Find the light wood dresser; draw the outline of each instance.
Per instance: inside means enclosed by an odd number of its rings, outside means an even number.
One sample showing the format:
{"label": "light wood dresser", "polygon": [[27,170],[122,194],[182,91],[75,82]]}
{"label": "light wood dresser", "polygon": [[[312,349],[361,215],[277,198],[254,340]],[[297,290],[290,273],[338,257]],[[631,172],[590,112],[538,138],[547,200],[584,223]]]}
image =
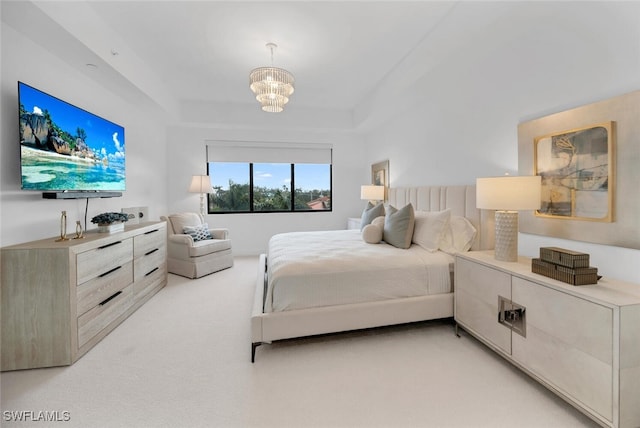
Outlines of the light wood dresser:
{"label": "light wood dresser", "polygon": [[1,248],[1,335],[1,371],[68,365],[75,362],[165,285],[167,280],[166,245],[167,234],[165,222],[148,222],[126,227],[123,232],[109,234],[90,232],[85,234],[85,238],[56,242],[56,237]]}
{"label": "light wood dresser", "polygon": [[640,308],[640,285],[606,278],[593,285],[574,286],[531,272],[531,259],[521,257],[517,263],[496,261],[492,251],[479,251],[457,255],[455,269],[455,319],[457,324],[495,351],[603,426],[619,428],[640,427]]}

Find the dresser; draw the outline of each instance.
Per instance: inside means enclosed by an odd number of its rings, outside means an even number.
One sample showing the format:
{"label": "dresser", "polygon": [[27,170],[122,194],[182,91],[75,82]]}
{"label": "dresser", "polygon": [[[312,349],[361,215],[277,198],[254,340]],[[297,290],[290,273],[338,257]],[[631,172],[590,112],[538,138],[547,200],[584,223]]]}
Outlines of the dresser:
{"label": "dresser", "polygon": [[574,286],[531,272],[531,259],[520,257],[518,262],[503,262],[495,260],[492,251],[480,251],[461,254],[456,257],[455,272],[455,320],[459,326],[603,426],[619,428],[640,427],[640,285],[606,278],[593,285]]}
{"label": "dresser", "polygon": [[108,234],[93,232],[86,233],[84,238],[57,242],[55,237],[1,248],[1,322],[1,371],[68,365],[72,364],[96,344],[165,285],[167,281],[166,242],[166,222],[148,222],[129,226],[122,232]]}

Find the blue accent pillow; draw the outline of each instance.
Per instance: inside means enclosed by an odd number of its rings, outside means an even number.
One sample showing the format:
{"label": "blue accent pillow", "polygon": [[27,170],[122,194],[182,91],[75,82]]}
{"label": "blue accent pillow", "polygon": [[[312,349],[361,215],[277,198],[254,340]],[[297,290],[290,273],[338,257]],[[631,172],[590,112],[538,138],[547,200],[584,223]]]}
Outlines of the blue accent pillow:
{"label": "blue accent pillow", "polygon": [[376,218],[380,217],[385,215],[385,209],[383,204],[381,203],[374,205],[369,201],[362,214],[361,219],[361,223],[360,227],[361,231]]}
{"label": "blue accent pillow", "polygon": [[209,231],[208,224],[204,223],[204,224],[197,226],[184,226],[184,233],[190,235],[193,239],[194,243],[202,240],[213,239]]}
{"label": "blue accent pillow", "polygon": [[385,217],[383,232],[383,240],[387,243],[401,249],[406,249],[411,246],[415,222],[415,213],[412,205],[409,204],[399,210],[390,205]]}

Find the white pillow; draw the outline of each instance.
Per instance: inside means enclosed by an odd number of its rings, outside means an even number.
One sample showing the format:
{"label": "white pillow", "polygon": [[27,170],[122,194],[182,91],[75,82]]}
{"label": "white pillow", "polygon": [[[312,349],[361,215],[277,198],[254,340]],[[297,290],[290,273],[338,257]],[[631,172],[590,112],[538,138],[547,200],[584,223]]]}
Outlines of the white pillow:
{"label": "white pillow", "polygon": [[469,220],[460,216],[452,216],[449,223],[449,227],[445,229],[445,233],[440,245],[441,250],[452,255],[459,253],[468,251],[471,247],[475,238],[477,231]]}
{"label": "white pillow", "polygon": [[444,236],[445,231],[449,226],[449,222],[451,215],[450,208],[442,211],[416,211],[415,216],[415,224],[412,242],[418,245],[428,251],[433,252],[437,251]]}
{"label": "white pillow", "polygon": [[371,244],[377,244],[381,242],[383,234],[383,227],[373,224],[368,224],[363,228],[362,233],[362,237],[365,242]]}
{"label": "white pillow", "polygon": [[385,216],[380,216],[373,219],[373,221],[369,224],[371,224],[384,228]]}

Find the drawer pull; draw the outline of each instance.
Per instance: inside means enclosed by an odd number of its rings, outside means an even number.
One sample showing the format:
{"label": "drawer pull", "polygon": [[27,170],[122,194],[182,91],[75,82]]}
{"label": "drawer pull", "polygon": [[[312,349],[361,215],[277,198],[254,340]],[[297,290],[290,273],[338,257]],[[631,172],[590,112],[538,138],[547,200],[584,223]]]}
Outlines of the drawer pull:
{"label": "drawer pull", "polygon": [[122,266],[118,266],[104,273],[99,275],[98,277],[104,277],[108,275],[117,270],[122,268]]}
{"label": "drawer pull", "polygon": [[152,270],[145,274],[145,276],[149,276],[150,275],[159,269],[157,266],[156,268],[152,269]]}
{"label": "drawer pull", "polygon": [[111,296],[99,303],[99,305],[103,306],[104,305],[108,303],[110,301],[115,298],[122,293],[122,291],[118,291]]}
{"label": "drawer pull", "polygon": [[104,249],[122,243],[122,241],[118,241],[102,246],[101,246],[96,249]]}
{"label": "drawer pull", "polygon": [[159,229],[155,229],[155,230],[148,231],[143,234],[147,235],[153,233],[158,232]]}
{"label": "drawer pull", "polygon": [[155,252],[159,250],[158,248],[151,250],[146,253],[145,252],[145,256],[147,256],[154,253]]}

